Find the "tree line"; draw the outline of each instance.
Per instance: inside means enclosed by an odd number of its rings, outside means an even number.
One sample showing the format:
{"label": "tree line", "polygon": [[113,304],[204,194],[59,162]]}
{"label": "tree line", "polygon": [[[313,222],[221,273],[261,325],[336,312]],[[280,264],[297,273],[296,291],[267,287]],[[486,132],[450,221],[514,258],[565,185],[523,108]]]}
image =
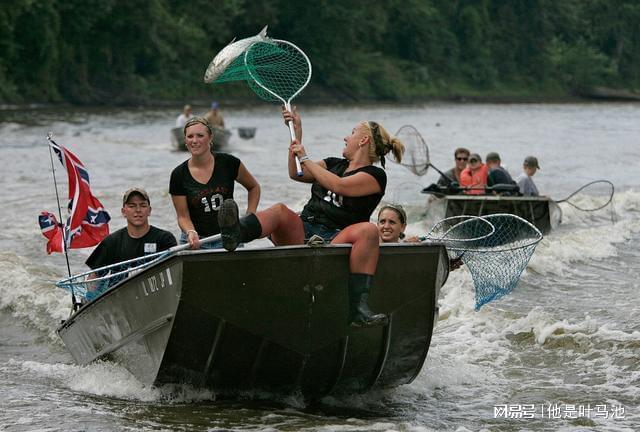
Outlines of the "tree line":
{"label": "tree line", "polygon": [[357,100],[407,100],[457,95],[478,96],[563,96],[597,86],[640,89],[640,3],[636,0],[355,0],[214,0],[11,0],[12,6],[0,5],[0,101],[7,103],[42,102],[84,104],[132,104],[231,97],[252,97],[244,84],[205,85],[201,78],[213,55],[232,39],[253,36],[267,23],[271,37],[289,40],[301,47],[312,60],[314,74],[305,96]]}

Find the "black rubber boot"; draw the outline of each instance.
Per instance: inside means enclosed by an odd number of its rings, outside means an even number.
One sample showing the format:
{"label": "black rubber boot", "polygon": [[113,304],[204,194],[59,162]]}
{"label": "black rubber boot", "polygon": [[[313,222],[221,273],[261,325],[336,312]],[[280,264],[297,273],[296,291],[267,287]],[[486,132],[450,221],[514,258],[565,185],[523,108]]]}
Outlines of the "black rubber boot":
{"label": "black rubber boot", "polygon": [[241,234],[241,242],[246,243],[256,239],[260,238],[262,233],[262,227],[256,215],[254,214],[249,214],[239,219]]}
{"label": "black rubber boot", "polygon": [[379,326],[388,324],[388,317],[384,314],[376,314],[372,312],[368,305],[368,299],[370,290],[373,283],[373,275],[354,273],[350,273],[348,282],[349,304],[349,322],[352,327],[358,327],[358,328]]}
{"label": "black rubber boot", "polygon": [[238,214],[238,209],[237,205],[233,199],[226,199],[220,207],[218,214],[218,222],[221,232],[223,247],[229,251],[234,251],[242,241],[242,243],[251,241],[260,237],[262,229],[260,222],[254,214],[251,214],[239,219]]}

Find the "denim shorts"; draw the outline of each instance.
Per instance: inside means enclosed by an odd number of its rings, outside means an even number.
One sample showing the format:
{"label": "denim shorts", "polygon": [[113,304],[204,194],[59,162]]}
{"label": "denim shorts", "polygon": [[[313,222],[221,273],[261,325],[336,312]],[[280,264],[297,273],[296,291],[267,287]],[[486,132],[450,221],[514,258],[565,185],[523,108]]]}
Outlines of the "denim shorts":
{"label": "denim shorts", "polygon": [[315,224],[302,220],[304,228],[305,236],[305,242],[307,242],[311,237],[315,235],[319,236],[325,240],[325,242],[329,242],[333,240],[341,230],[337,229],[332,229],[325,226],[321,224]]}

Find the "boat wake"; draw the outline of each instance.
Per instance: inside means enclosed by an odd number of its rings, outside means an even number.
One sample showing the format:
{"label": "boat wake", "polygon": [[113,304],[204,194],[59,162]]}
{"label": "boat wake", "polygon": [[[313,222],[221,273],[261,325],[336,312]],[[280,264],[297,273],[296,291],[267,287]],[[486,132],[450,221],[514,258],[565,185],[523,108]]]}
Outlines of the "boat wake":
{"label": "boat wake", "polygon": [[14,317],[18,319],[24,324],[36,329],[47,337],[50,342],[57,345],[62,345],[55,331],[60,321],[68,317],[71,307],[70,297],[63,291],[54,287],[53,283],[59,275],[54,273],[51,269],[38,265],[21,256],[12,253],[0,252],[0,308],[9,310]]}

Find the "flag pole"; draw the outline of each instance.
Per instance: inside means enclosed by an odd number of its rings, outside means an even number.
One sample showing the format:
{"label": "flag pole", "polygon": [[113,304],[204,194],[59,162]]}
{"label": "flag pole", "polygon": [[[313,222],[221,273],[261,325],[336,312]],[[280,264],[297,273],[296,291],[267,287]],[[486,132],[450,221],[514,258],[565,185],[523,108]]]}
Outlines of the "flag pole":
{"label": "flag pole", "polygon": [[[57,145],[52,138],[52,132],[47,132],[47,139],[49,142],[49,152],[50,156],[51,168],[56,196],[57,203],[59,216],[59,220],[62,221],[61,208],[56,176],[52,153],[51,144]],[[66,238],[64,238],[64,230],[63,233],[63,243],[65,259],[69,277],[72,276],[70,268]],[[80,304],[76,302],[76,299],[73,286],[71,286],[71,291],[72,307],[75,312]]]}

